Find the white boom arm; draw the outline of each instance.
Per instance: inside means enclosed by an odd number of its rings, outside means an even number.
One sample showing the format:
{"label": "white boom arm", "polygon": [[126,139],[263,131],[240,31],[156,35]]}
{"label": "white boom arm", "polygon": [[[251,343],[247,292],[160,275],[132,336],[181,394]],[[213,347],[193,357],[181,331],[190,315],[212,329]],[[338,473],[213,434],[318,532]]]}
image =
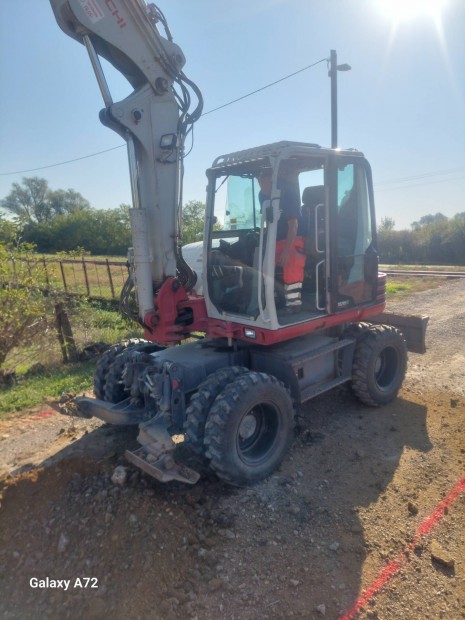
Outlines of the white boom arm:
{"label": "white boom arm", "polygon": [[[141,319],[153,309],[154,293],[168,276],[175,276],[186,267],[180,255],[180,211],[182,198],[183,150],[185,137],[201,113],[202,101],[198,88],[181,72],[186,60],[182,51],[173,41],[164,16],[154,4],[147,5],[144,0],[50,0],[57,21],[64,32],[85,45],[89,54],[106,107],[100,114],[101,121],[122,136],[127,141],[133,203],[131,214],[134,252],[133,265],[135,276],[139,314]],[[104,57],[125,76],[135,90],[121,102],[113,102],[98,57]],[[188,110],[191,98],[188,88],[194,89],[199,104],[191,114]],[[164,25],[167,39],[158,32],[157,23]]]}

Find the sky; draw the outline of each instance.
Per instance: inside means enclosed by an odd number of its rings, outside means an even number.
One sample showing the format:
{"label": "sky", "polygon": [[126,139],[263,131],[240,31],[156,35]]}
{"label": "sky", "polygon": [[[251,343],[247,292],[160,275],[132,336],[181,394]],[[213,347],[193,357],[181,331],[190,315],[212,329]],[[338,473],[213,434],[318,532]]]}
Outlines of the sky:
{"label": "sky", "polygon": [[[337,51],[338,63],[348,63],[352,70],[338,73],[338,146],[362,150],[373,168],[377,221],[390,216],[398,229],[408,228],[423,215],[440,212],[449,217],[465,210],[465,0],[158,0],[174,38],[187,58],[185,73],[202,89],[205,113],[293,73]],[[56,22],[48,0],[0,0],[0,199],[8,195],[12,184],[32,175],[47,179],[51,189],[76,189],[96,208],[113,208],[132,201],[125,144],[117,134],[100,124],[98,114],[104,103],[84,47],[63,33]],[[325,61],[254,95],[201,118],[195,125],[193,150],[185,160],[184,201],[205,200],[206,170],[219,155],[281,140],[291,140],[330,145],[330,82]],[[104,63],[114,102],[124,98],[131,90],[125,79]]]}

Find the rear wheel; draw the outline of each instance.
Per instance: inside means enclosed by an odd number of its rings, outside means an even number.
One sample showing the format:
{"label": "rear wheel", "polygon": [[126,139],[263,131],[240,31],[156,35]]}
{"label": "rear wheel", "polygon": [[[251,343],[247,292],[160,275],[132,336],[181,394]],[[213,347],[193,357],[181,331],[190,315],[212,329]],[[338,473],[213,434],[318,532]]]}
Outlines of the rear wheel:
{"label": "rear wheel", "polygon": [[209,412],[215,400],[224,389],[228,385],[238,377],[249,370],[244,367],[228,367],[219,370],[209,375],[205,381],[199,386],[198,390],[191,399],[189,405],[186,410],[186,420],[184,425],[185,441],[197,455],[204,455],[205,451],[204,442],[205,426]]}
{"label": "rear wheel", "polygon": [[106,351],[98,360],[94,376],[94,393],[97,398],[103,400],[105,397],[105,386],[109,369],[119,354],[133,341],[129,340],[114,345]]}
{"label": "rear wheel", "polygon": [[125,354],[137,348],[141,348],[150,347],[150,351],[157,350],[161,348],[143,339],[135,338],[118,343],[105,352],[98,362],[94,378],[94,393],[97,398],[113,403],[117,403],[125,399],[129,395],[122,381],[122,376],[127,359]]}
{"label": "rear wheel", "polygon": [[219,477],[229,483],[238,486],[252,484],[266,477],[278,467],[290,447],[293,439],[294,419],[294,411],[291,398],[285,386],[274,377],[263,373],[249,372],[234,380],[216,399],[210,411],[205,429],[206,456],[210,459],[210,465]]}
{"label": "rear wheel", "polygon": [[376,407],[384,405],[390,402],[396,397],[404,379],[407,367],[407,347],[401,332],[394,327],[386,325],[372,325],[367,329],[363,331],[355,347],[352,377],[352,390],[359,400],[365,404]]}

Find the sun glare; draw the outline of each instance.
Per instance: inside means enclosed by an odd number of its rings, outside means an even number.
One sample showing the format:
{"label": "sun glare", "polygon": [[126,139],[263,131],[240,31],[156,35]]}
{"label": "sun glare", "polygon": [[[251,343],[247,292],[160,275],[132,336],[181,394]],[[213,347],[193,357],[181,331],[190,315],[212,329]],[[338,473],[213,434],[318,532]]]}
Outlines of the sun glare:
{"label": "sun glare", "polygon": [[449,0],[378,0],[379,7],[385,15],[397,23],[423,17],[431,18],[435,21],[439,21],[443,10]]}

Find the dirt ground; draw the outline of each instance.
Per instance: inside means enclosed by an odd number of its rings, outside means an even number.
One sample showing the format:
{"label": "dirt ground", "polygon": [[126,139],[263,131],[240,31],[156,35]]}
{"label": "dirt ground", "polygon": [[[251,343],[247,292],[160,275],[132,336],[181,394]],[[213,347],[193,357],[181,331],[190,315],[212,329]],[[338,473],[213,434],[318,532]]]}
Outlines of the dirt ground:
{"label": "dirt ground", "polygon": [[[62,417],[48,407],[9,417],[0,424],[0,471],[3,481],[0,521],[0,616],[5,619],[59,619],[248,620],[284,618],[410,620],[465,619],[465,489],[456,491],[465,474],[465,280],[444,282],[442,286],[389,305],[389,309],[431,315],[427,336],[428,352],[423,356],[411,354],[408,374],[399,399],[382,409],[363,408],[345,388],[309,401],[300,413],[298,430],[292,450],[279,471],[259,485],[248,489],[232,489],[213,479],[202,479],[196,486],[162,485],[138,473],[124,462],[124,448],[135,444],[135,431]],[[120,486],[110,480],[117,465],[127,465],[127,481]]]}

